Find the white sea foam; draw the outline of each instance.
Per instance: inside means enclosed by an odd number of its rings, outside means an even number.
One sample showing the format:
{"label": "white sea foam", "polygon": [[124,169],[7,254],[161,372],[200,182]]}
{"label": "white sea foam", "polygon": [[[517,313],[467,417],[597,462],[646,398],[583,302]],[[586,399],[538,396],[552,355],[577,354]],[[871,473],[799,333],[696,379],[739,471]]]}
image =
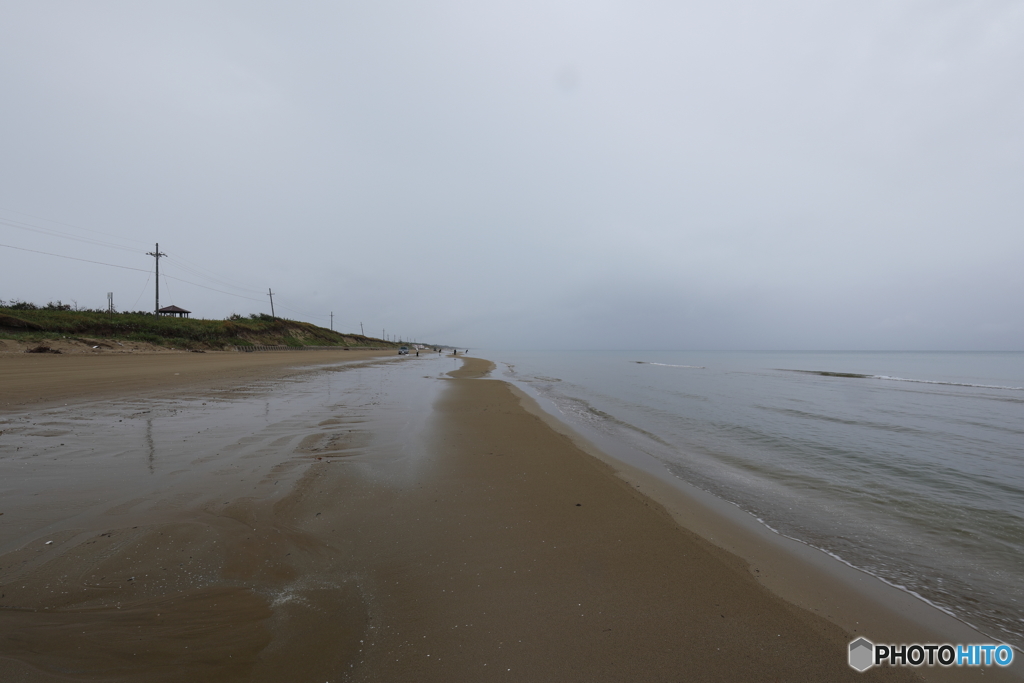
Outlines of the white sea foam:
{"label": "white sea foam", "polygon": [[679,368],[700,369],[706,369],[706,366],[683,365],[679,365],[653,362],[633,361],[639,364],[647,364],[656,366],[671,367]]}
{"label": "white sea foam", "polygon": [[834,371],[794,370],[783,369],[784,371],[832,377],[862,379],[871,379],[937,385],[1015,391],[1024,391],[1024,387],[956,382],[943,380],[927,380],[881,375],[875,375]]}
{"label": "white sea foam", "polygon": [[[768,523],[761,517],[748,513],[763,526],[775,534],[828,555],[835,560],[851,568],[869,575],[890,586],[911,595],[934,608],[978,630],[976,626],[966,621],[962,617],[946,607],[931,600],[909,587],[887,579],[882,575],[848,561],[840,555],[827,549],[818,546],[796,537],[782,532]],[[742,506],[732,503],[742,510]]]}
{"label": "white sea foam", "polygon": [[945,381],[929,380],[913,379],[889,376],[877,375],[871,375],[870,378],[874,379],[915,383],[976,388],[1017,391],[1024,391],[1024,387],[1018,387],[995,385],[976,384]]}

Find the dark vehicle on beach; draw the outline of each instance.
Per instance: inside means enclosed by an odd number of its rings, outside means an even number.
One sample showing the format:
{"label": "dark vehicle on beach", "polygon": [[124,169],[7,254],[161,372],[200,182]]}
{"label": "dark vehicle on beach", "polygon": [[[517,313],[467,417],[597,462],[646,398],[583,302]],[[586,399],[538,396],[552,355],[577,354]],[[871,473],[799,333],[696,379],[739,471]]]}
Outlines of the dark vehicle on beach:
{"label": "dark vehicle on beach", "polygon": [[401,346],[398,352],[398,355],[407,355],[409,352],[409,348],[406,346]]}

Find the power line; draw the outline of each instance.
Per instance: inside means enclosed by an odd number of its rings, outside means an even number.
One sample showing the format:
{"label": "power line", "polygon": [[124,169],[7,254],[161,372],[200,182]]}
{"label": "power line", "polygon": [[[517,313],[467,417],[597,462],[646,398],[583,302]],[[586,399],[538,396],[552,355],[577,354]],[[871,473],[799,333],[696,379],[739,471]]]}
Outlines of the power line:
{"label": "power line", "polygon": [[225,280],[220,279],[203,273],[199,267],[190,267],[182,264],[183,258],[177,257],[171,260],[172,265],[192,275],[206,279],[219,285],[236,289],[253,294],[260,294],[260,292],[250,287],[237,285]]}
{"label": "power line", "polygon": [[[171,264],[182,271],[224,287],[241,291],[259,297],[262,292],[252,285],[236,280],[233,282],[222,273],[216,273],[188,259],[178,256],[171,260]],[[72,240],[79,242],[137,253],[137,249],[86,236],[79,236],[20,220],[0,216],[0,225],[5,225],[44,235]],[[56,220],[16,210],[0,207],[0,211],[11,213],[46,222],[138,244],[146,244],[143,241]],[[49,252],[5,245],[1,246],[68,259],[149,273],[151,277],[152,271],[57,254]],[[167,279],[174,279],[198,287],[223,294],[258,302],[263,299],[225,291],[165,274],[165,286]],[[277,303],[284,309],[305,317],[326,319],[330,316],[323,314],[314,314]]]}
{"label": "power line", "polygon": [[80,261],[102,265],[136,271],[149,273],[150,271],[142,269],[101,262],[56,254],[42,251],[18,247],[12,245],[0,244],[0,247],[5,247],[30,252],[48,255],[73,260]]}
{"label": "power line", "polygon": [[315,314],[300,310],[294,308],[286,305],[282,305],[279,301],[278,303],[278,307],[306,317],[321,318],[327,318],[327,315],[319,314]]}
{"label": "power line", "polygon": [[134,304],[132,308],[135,308],[138,304],[145,292],[148,287],[148,284],[150,277],[149,275],[145,284],[139,296]]}
{"label": "power line", "polygon": [[[12,245],[0,244],[0,247],[4,247],[62,258],[130,270],[146,273],[152,277],[152,271],[136,268],[113,264],[57,254],[49,252],[18,247]],[[259,302],[262,303],[262,299],[256,299],[220,290],[172,276],[164,275],[165,279],[174,279],[181,282],[227,295]]]}
{"label": "power line", "polygon": [[[0,224],[44,235],[72,240],[84,243],[138,253],[138,248],[129,247],[85,236],[79,236],[39,225],[0,216]],[[248,284],[240,284],[239,281],[232,282],[213,276],[209,270],[198,264],[178,256],[175,260],[175,265],[187,272],[220,285],[257,295],[261,292],[255,287]],[[43,221],[128,241],[143,245],[141,241],[54,220],[0,207],[0,211],[4,211],[30,217]]]}
{"label": "power line", "polygon": [[[139,272],[147,272],[147,287],[149,279],[153,275],[153,271],[132,267],[69,256],[39,250],[31,249],[4,244],[0,244],[0,247],[4,247],[28,252],[41,254],[55,257]],[[164,273],[165,285],[167,280],[171,279],[200,288],[230,296],[256,302],[263,304],[263,300],[219,289],[173,276]],[[253,291],[227,283],[205,275],[192,269],[183,266],[179,263],[182,259],[178,258],[171,262],[177,266],[200,277],[204,277],[229,287],[234,287],[243,291]],[[326,319],[333,316],[311,313],[278,303],[276,304],[283,309],[308,318]],[[155,256],[154,252],[147,255]],[[0,219],[1,224],[4,219]],[[161,253],[161,257],[166,255]]]}
{"label": "power line", "polygon": [[18,211],[0,207],[0,210],[25,216],[64,226],[108,236],[140,244],[147,244],[144,242],[131,238],[127,238],[117,235],[62,222]]}
{"label": "power line", "polygon": [[[137,250],[86,238],[81,238],[43,229],[33,231],[96,245],[120,249],[138,254]],[[257,293],[252,289],[238,286],[209,276],[195,269],[183,265],[178,262],[184,260],[179,258],[174,261],[175,265],[183,270],[196,276],[210,280],[223,286],[230,287],[251,293]],[[63,258],[127,269],[138,270],[142,272],[152,272],[140,269],[56,254],[39,250],[35,250],[9,245],[0,245],[11,248]],[[237,296],[255,301],[259,300],[216,289],[164,274],[165,281],[168,277],[196,286],[205,288],[232,296]],[[14,225],[0,218],[0,224],[10,225],[14,227],[25,227],[18,225]]]}
{"label": "power line", "polygon": [[137,253],[137,248],[119,245],[93,238],[76,236],[50,229],[0,217],[0,225],[4,225],[44,235],[64,238],[84,243],[127,251]]}
{"label": "power line", "polygon": [[262,299],[256,299],[229,292],[227,292],[203,285],[165,274],[162,276],[166,279],[171,279],[198,287],[230,296],[232,296],[258,302],[263,303]]}
{"label": "power line", "polygon": [[[83,243],[122,250],[138,254],[138,249],[88,237],[78,236],[54,229],[0,216],[0,224],[44,235],[77,241]],[[255,289],[248,287],[241,287],[200,272],[202,268],[196,263],[194,268],[189,267],[182,263],[175,262],[176,266],[199,277],[210,280],[221,285],[252,293],[257,293]],[[40,220],[130,241],[135,242],[139,241],[110,234],[25,213],[0,207],[0,210],[31,217]],[[4,245],[13,248],[65,258],[125,268],[117,265],[60,255],[42,251]],[[184,258],[177,261],[183,261],[188,262]],[[165,273],[165,280],[169,277]]]}
{"label": "power line", "polygon": [[[79,236],[27,222],[0,216],[0,224],[48,236],[72,240],[83,243],[137,253],[137,249],[86,236]],[[253,286],[236,280],[232,282],[222,274],[216,274],[199,264],[179,256],[171,260],[171,264],[184,272],[221,286],[258,296],[261,292]],[[0,211],[4,211],[55,224],[141,244],[141,241],[116,235],[23,212],[0,207]],[[85,262],[145,272],[151,275],[150,271],[86,259],[8,245],[0,245],[25,251]],[[263,300],[174,277],[164,273],[164,279],[174,279],[198,287],[223,294],[258,302]],[[305,317],[327,319],[328,315],[314,314],[287,306],[280,306],[284,309]]]}

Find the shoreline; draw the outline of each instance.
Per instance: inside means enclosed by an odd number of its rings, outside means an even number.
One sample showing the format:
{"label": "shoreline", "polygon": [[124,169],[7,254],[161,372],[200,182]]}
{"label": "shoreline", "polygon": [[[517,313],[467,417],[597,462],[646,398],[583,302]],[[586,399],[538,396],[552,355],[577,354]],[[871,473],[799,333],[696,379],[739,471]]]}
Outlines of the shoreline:
{"label": "shoreline", "polygon": [[[18,426],[0,439],[0,465],[38,468],[23,498],[55,519],[35,522],[9,500],[0,521],[0,594],[0,671],[12,680],[57,681],[70,669],[91,680],[115,680],[101,671],[119,666],[117,680],[160,681],[188,675],[200,681],[301,680],[713,680],[972,680],[1013,680],[1008,670],[875,668],[859,675],[846,665],[847,632],[833,622],[845,607],[809,576],[829,573],[782,552],[743,559],[740,545],[766,546],[695,499],[688,502],[664,482],[601,451],[508,382],[488,378],[490,360],[428,357],[383,363],[383,355],[337,365],[321,351],[315,358],[269,360],[201,372],[204,355],[182,354],[189,376],[126,371],[119,388],[96,384],[85,365],[76,386],[47,385],[56,393],[19,413],[46,412],[44,432]],[[787,584],[806,590],[806,608],[779,588]],[[112,493],[98,496],[83,477],[91,474]],[[60,472],[81,462],[81,475]],[[72,625],[92,624],[82,635]],[[883,615],[871,604],[865,614]]]}
{"label": "shoreline", "polygon": [[[671,475],[657,460],[596,434],[583,434],[542,406],[535,397],[509,381],[523,403],[523,407],[574,442],[584,452],[609,466],[618,477],[658,504],[682,527],[747,564],[752,578],[791,605],[818,614],[850,635],[850,640],[862,636],[879,643],[990,643],[999,641],[930,602],[805,542],[779,533],[738,506]],[[959,681],[982,675],[987,680],[1024,681],[1020,660],[1009,667],[987,667],[985,671],[955,667],[909,667],[927,681]]]}
{"label": "shoreline", "polygon": [[844,632],[818,616],[792,607],[750,578],[742,562],[677,524],[663,509],[522,404],[522,400],[505,381],[484,379],[492,363],[470,357],[454,372],[434,406],[436,416],[430,442],[431,462],[392,504],[392,516],[371,515],[375,529],[400,547],[386,553],[383,594],[377,594],[377,627],[365,660],[367,680],[479,680],[508,679],[548,681],[687,680],[918,680],[910,670],[877,670],[858,675],[846,665]]}
{"label": "shoreline", "polygon": [[[843,645],[860,636],[882,643],[972,643],[996,641],[962,621],[918,597],[800,541],[779,534],[738,507],[674,477],[649,457],[645,462],[610,443],[593,441],[541,406],[536,399],[514,383],[499,379],[511,389],[523,409],[563,436],[585,454],[608,467],[614,476],[660,507],[682,528],[743,563],[750,578],[793,607],[821,617],[849,634]],[[1022,681],[1020,662],[1007,668],[903,667],[928,681],[997,680]],[[900,670],[871,668],[869,672]]]}

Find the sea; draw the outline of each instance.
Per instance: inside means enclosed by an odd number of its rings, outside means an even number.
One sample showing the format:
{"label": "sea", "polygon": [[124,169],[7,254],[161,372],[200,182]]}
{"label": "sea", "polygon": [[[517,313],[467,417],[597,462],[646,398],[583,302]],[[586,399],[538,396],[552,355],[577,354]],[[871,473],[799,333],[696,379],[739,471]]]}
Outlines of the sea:
{"label": "sea", "polygon": [[660,462],[669,474],[738,506],[778,533],[806,543],[946,611],[998,641],[1024,649],[1024,353],[918,352],[474,351],[498,364],[494,376],[517,384],[576,429]]}

